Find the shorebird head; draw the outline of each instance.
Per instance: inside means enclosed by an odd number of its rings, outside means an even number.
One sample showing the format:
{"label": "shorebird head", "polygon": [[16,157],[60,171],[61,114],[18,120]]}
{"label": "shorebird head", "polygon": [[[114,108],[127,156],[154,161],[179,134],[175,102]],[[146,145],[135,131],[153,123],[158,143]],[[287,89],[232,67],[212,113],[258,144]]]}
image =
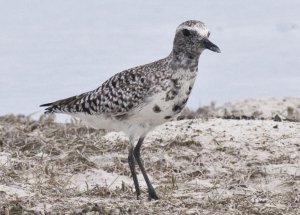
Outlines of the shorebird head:
{"label": "shorebird head", "polygon": [[199,56],[202,52],[203,50],[208,49],[212,51],[220,53],[220,49],[216,45],[209,41],[210,32],[209,31],[204,23],[200,21],[193,20],[189,20],[189,21],[184,22],[178,26],[175,37],[173,46],[174,45],[173,49],[175,52],[179,52],[187,54],[191,56]]}

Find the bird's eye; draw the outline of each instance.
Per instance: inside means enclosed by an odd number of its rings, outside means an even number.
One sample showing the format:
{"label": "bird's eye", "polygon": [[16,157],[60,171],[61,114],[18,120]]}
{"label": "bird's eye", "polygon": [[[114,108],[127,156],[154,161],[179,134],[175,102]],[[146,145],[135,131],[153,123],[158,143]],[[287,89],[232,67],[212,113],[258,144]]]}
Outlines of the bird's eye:
{"label": "bird's eye", "polygon": [[189,30],[185,29],[183,29],[182,32],[184,36],[190,36],[191,34],[191,32]]}
{"label": "bird's eye", "polygon": [[207,37],[211,36],[210,35],[210,32],[208,32]]}

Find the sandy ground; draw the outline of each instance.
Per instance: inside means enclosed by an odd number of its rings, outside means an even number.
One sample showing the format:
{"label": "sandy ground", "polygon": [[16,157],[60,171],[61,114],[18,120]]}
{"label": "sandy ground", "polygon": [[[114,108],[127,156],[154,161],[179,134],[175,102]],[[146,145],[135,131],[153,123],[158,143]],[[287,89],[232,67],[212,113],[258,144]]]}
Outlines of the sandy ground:
{"label": "sandy ground", "polygon": [[277,122],[273,120],[232,120],[216,118],[184,120],[168,123],[157,128],[146,138],[142,154],[147,171],[160,197],[160,201],[148,201],[146,187],[141,174],[139,176],[143,192],[140,200],[136,200],[134,189],[127,162],[127,151],[128,139],[121,133],[100,131],[87,128],[77,123],[63,124],[54,123],[52,118],[44,117],[37,121],[21,116],[1,116],[0,121],[0,214],[123,214],[273,214],[299,214],[300,203],[300,123],[287,121]]}

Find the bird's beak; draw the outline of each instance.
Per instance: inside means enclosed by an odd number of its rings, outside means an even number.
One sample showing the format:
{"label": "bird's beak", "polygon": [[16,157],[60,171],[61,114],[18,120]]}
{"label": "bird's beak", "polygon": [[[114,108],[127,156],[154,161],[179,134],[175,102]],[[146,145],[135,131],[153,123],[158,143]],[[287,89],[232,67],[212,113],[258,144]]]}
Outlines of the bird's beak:
{"label": "bird's beak", "polygon": [[210,41],[206,38],[202,40],[203,47],[212,51],[219,53],[221,53],[221,51],[218,46],[217,46]]}

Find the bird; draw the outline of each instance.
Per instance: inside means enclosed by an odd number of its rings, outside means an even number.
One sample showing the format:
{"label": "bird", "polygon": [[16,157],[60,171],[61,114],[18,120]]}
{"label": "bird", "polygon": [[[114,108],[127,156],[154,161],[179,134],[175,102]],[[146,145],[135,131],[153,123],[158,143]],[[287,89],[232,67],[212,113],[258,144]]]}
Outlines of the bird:
{"label": "bird", "polygon": [[151,63],[127,69],[114,75],[97,88],[93,90],[71,97],[40,105],[41,107],[45,107],[45,114],[63,113],[80,119],[88,125],[97,129],[105,129],[111,131],[122,131],[129,137],[128,156],[128,162],[135,189],[137,199],[140,198],[141,193],[135,167],[137,162],[147,186],[149,200],[158,200],[159,198],[146,172],[141,156],[141,147],[147,134],[159,125],[169,121],[176,120],[182,110],[185,106],[191,93],[197,75],[199,58],[202,52],[206,49],[219,53],[221,52],[218,46],[213,43],[209,40],[210,32],[207,27],[203,22],[195,20],[189,20],[180,24],[176,30],[171,53],[166,57]]}

